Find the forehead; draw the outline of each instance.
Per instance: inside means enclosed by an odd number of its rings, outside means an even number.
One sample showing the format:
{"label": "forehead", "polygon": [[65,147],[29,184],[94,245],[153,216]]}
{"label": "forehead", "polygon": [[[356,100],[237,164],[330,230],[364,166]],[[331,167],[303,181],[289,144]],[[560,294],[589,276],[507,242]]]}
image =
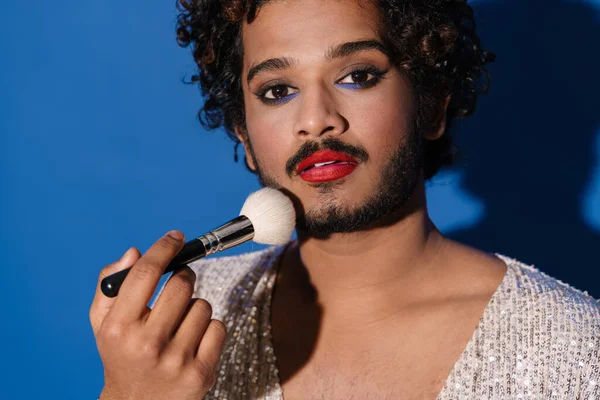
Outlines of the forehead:
{"label": "forehead", "polygon": [[322,58],[328,48],[334,45],[347,42],[379,38],[378,30],[380,25],[380,18],[378,10],[370,1],[350,0],[278,0],[263,5],[257,14],[256,19],[249,24],[245,22],[242,28],[245,67],[250,63],[273,57],[289,57],[299,59]]}

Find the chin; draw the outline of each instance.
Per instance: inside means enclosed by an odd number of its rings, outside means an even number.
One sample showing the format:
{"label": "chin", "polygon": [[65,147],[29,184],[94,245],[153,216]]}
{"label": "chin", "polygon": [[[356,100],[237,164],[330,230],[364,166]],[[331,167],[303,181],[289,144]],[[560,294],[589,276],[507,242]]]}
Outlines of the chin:
{"label": "chin", "polygon": [[352,210],[358,208],[362,203],[366,202],[369,195],[376,188],[368,188],[364,185],[354,185],[344,180],[339,181],[318,183],[319,184],[310,184],[310,188],[303,190],[300,197],[305,209],[312,213],[324,214],[336,210],[343,210],[347,212],[352,212]]}

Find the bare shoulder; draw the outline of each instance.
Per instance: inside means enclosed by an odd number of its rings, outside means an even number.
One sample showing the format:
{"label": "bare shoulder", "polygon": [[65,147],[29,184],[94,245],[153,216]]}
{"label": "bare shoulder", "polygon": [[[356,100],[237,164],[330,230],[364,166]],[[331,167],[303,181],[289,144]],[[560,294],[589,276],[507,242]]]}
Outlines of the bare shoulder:
{"label": "bare shoulder", "polygon": [[563,326],[569,326],[574,331],[592,333],[600,342],[600,301],[594,298],[586,292],[582,291],[543,272],[543,265],[539,268],[529,265],[507,256],[489,254],[449,240],[444,250],[449,266],[461,280],[469,280],[469,284],[474,284],[482,290],[501,289],[501,301],[510,306],[517,314],[530,315],[534,312],[541,312],[544,318],[549,316],[556,323],[552,327]]}
{"label": "bare shoulder", "polygon": [[[600,345],[600,303],[590,295],[546,274],[540,269],[503,255],[487,254],[449,240],[444,249],[444,254],[452,271],[462,278],[454,280],[455,285],[467,291],[471,282],[480,282],[480,276],[486,277],[478,286],[485,289],[486,283],[493,282],[491,277],[505,269],[505,275],[490,301],[482,318],[476,343],[477,351],[467,352],[459,368],[467,370],[481,368],[488,365],[487,360],[494,359],[499,370],[507,371],[505,381],[500,377],[499,387],[510,387],[513,393],[523,393],[532,389],[530,383],[545,388],[546,393],[562,392],[566,398],[591,398],[592,393],[598,395],[600,376],[598,352]],[[514,376],[526,376],[526,380],[513,380]],[[498,267],[498,259],[505,267]],[[455,399],[460,396],[448,396]],[[465,279],[472,280],[465,284]]]}
{"label": "bare shoulder", "polygon": [[444,243],[440,251],[439,259],[443,260],[445,267],[455,283],[457,287],[468,291],[479,292],[483,295],[490,294],[494,292],[503,280],[506,275],[508,268],[507,264],[500,258],[493,255],[448,239],[444,239]]}

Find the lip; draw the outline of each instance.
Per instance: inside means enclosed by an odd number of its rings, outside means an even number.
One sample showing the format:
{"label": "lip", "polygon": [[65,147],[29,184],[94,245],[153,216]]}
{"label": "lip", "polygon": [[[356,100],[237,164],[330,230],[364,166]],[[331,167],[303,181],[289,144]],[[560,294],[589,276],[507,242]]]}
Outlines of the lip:
{"label": "lip", "polygon": [[[314,153],[302,161],[298,166],[296,170],[300,177],[307,182],[322,182],[340,179],[352,173],[357,166],[358,162],[355,158],[347,154],[329,150],[323,150]],[[312,167],[314,164],[328,162],[335,161],[336,163],[318,167]]]}

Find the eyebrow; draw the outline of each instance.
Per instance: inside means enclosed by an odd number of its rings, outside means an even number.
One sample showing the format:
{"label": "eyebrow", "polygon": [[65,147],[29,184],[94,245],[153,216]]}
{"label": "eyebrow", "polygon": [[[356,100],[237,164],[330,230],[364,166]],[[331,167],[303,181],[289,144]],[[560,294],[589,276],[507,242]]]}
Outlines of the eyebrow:
{"label": "eyebrow", "polygon": [[326,60],[330,61],[336,58],[340,58],[349,56],[359,52],[370,50],[376,50],[380,52],[389,57],[389,53],[383,44],[378,41],[374,40],[367,40],[363,41],[349,42],[335,46],[331,48],[327,51],[325,56]]}
{"label": "eyebrow", "polygon": [[[376,50],[389,57],[389,52],[383,44],[375,40],[367,40],[363,41],[349,42],[330,47],[325,54],[325,59],[328,61],[338,58],[347,57],[356,53],[371,50]],[[281,58],[272,58],[264,61],[251,67],[247,75],[247,83],[249,84],[252,79],[261,72],[274,71],[289,68],[296,64],[295,60],[285,57]]]}

